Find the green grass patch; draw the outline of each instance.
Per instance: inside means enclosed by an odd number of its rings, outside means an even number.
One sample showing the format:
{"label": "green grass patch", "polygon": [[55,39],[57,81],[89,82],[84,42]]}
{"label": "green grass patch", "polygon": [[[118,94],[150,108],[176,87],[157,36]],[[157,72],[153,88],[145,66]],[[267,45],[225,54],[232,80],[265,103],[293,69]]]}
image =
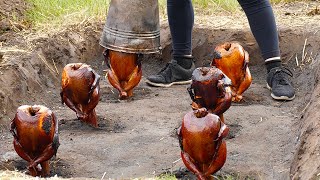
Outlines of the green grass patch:
{"label": "green grass patch", "polygon": [[[102,22],[105,20],[109,4],[111,0],[44,0],[27,0],[30,5],[30,7],[27,12],[27,20],[32,24],[35,29],[59,29],[63,27],[88,21],[93,22],[101,21]],[[207,14],[213,15],[219,11],[224,11],[230,13],[236,12],[240,10],[237,0],[192,0],[195,9],[196,15]],[[161,18],[166,18],[167,16],[166,6],[167,0],[159,0],[159,9]],[[271,0],[275,3],[284,2],[290,2],[295,0]]]}
{"label": "green grass patch", "polygon": [[[296,1],[300,1],[298,0],[271,0],[272,3],[287,3]],[[304,0],[299,0],[302,1]]]}
{"label": "green grass patch", "polygon": [[[211,176],[216,180],[248,180],[261,179],[260,175],[258,174],[254,174],[248,175],[242,174],[239,172],[219,172]],[[188,170],[185,168],[181,168],[183,169],[176,170],[172,172],[168,171],[163,173],[159,175],[154,178],[156,180],[177,180],[176,176],[183,179],[194,179],[196,176]]]}
{"label": "green grass patch", "polygon": [[155,176],[155,180],[177,180],[177,179],[174,174],[166,173],[160,175],[156,177]]}
{"label": "green grass patch", "polygon": [[195,8],[199,9],[199,12],[206,12],[212,14],[217,11],[226,10],[224,11],[232,12],[236,11],[239,7],[237,0],[194,0],[193,3],[195,7]]}
{"label": "green grass patch", "polygon": [[31,4],[31,8],[27,12],[27,16],[28,20],[32,22],[36,27],[41,26],[47,26],[51,27],[69,25],[73,24],[77,24],[84,21],[89,20],[105,19],[108,6],[110,0],[50,0],[26,0]]}
{"label": "green grass patch", "polygon": [[[237,0],[192,0],[193,5],[197,14],[212,14],[217,11],[226,11],[231,12],[237,10],[239,7]],[[160,13],[161,12],[165,17],[166,13],[166,4],[167,0],[159,0]]]}

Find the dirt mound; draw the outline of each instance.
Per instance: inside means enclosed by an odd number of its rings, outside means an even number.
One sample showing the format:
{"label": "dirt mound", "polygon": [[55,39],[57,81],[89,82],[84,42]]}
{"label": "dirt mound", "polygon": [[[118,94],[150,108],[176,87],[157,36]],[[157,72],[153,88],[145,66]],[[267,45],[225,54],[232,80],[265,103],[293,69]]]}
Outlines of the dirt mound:
{"label": "dirt mound", "polygon": [[0,1],[0,35],[5,32],[11,30],[21,30],[23,27],[24,22],[26,17],[25,16],[25,12],[27,8],[27,4],[25,0],[7,0],[3,1]]}

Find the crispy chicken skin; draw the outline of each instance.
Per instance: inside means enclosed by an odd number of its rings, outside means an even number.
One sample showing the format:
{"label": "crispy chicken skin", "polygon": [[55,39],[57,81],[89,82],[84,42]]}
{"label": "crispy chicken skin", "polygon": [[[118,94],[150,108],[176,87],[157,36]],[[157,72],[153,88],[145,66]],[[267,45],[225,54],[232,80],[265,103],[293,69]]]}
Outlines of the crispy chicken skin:
{"label": "crispy chicken skin", "polygon": [[68,107],[74,111],[79,119],[93,126],[94,128],[98,126],[96,113],[95,108],[99,102],[100,94],[100,88],[99,83],[100,77],[89,65],[82,63],[71,63],[73,64],[68,64],[64,67],[62,75],[61,87],[61,91],[60,96],[61,94],[62,103],[65,103]]}
{"label": "crispy chicken skin", "polygon": [[244,50],[242,46],[238,43],[234,42],[227,42],[217,46],[214,51],[214,56],[211,65],[216,67],[220,69],[227,77],[231,79],[232,84],[231,88],[232,92],[232,101],[237,102],[241,101],[243,97],[242,98],[242,93],[248,89],[251,84],[252,80],[251,74],[248,67],[249,60],[249,56],[248,52]]}
{"label": "crispy chicken skin", "polygon": [[204,107],[211,113],[213,113],[219,116],[222,122],[224,122],[223,113],[228,110],[231,105],[231,100],[230,79],[223,74],[222,71],[215,67],[200,67],[195,69],[192,75],[192,84],[188,89],[190,96],[192,100],[192,107],[194,110]]}
{"label": "crispy chicken skin", "polygon": [[184,163],[187,168],[197,176],[197,179],[204,180],[211,179],[211,175],[221,169],[224,164],[226,160],[227,154],[227,150],[226,143],[223,139],[228,135],[229,129],[220,119],[217,115],[212,114],[207,111],[206,108],[202,108],[195,110],[188,113],[184,116],[181,127],[178,130],[179,143],[181,150],[181,156]]}
{"label": "crispy chicken skin", "polygon": [[110,65],[110,69],[106,69],[106,74],[107,78],[111,85],[119,91],[119,99],[126,99],[132,96],[133,94],[133,88],[137,86],[139,83],[141,79],[142,75],[141,63],[139,59],[139,55],[138,54],[119,52],[117,51],[107,50],[105,54],[105,58],[109,65]]}
{"label": "crispy chicken skin", "polygon": [[[11,122],[11,127],[10,131],[14,138],[13,142],[14,148],[18,155],[29,163],[28,168],[30,175],[35,176],[40,176],[45,177],[50,175],[50,170],[49,161],[57,152],[59,146],[58,129],[58,122],[56,117],[51,110],[43,106],[39,105],[29,106],[30,105],[25,105],[19,107],[16,114],[14,118]],[[40,167],[38,166],[40,163]]]}

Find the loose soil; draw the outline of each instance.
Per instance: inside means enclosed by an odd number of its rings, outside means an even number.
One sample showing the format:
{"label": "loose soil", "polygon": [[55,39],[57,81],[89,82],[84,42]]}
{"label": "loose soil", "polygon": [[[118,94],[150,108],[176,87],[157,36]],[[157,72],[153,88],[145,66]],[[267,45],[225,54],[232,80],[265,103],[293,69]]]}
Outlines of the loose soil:
{"label": "loose soil", "polygon": [[[167,88],[148,87],[145,82],[145,77],[159,71],[170,58],[171,44],[168,24],[163,20],[161,28],[161,44],[164,49],[162,55],[144,55],[143,60],[143,77],[138,87],[135,88],[133,98],[119,101],[117,91],[109,84],[105,78],[101,79],[101,99],[96,109],[99,119],[99,128],[95,129],[77,120],[74,112],[62,104],[59,96],[61,72],[65,65],[72,62],[84,62],[90,65],[103,77],[106,66],[103,62],[102,51],[98,44],[103,24],[99,23],[71,27],[62,32],[39,37],[33,34],[27,34],[8,32],[0,36],[2,40],[0,52],[0,123],[1,127],[0,170],[13,170],[26,171],[26,163],[14,152],[11,135],[8,130],[10,121],[19,105],[26,104],[42,104],[53,110],[59,120],[60,146],[56,157],[51,160],[52,174],[67,178],[109,178],[116,179],[151,178],[164,173],[171,173],[182,179],[194,179],[193,175],[186,170],[180,158],[180,149],[175,133],[184,115],[191,110],[190,105],[191,101],[184,85]],[[234,103],[225,114],[225,120],[231,131],[227,139],[228,155],[226,163],[217,176],[230,175],[238,179],[318,179],[320,170],[320,125],[318,108],[320,100],[318,94],[320,35],[319,15],[308,16],[307,13],[313,10],[320,3],[315,1],[311,3],[292,3],[274,7],[279,27],[280,44],[284,63],[293,71],[293,83],[296,90],[296,97],[294,101],[280,102],[272,100],[270,93],[266,86],[266,71],[259,50],[242,13],[235,15],[219,14],[213,17],[196,17],[193,39],[193,51],[197,66],[208,66],[211,60],[210,52],[219,43],[227,41],[239,41],[250,54],[250,70],[253,76],[253,83],[244,94],[244,102]]]}
{"label": "loose soil", "polygon": [[8,31],[17,31],[21,30],[26,27],[27,24],[25,14],[27,6],[27,3],[23,0],[11,0],[7,1],[1,0],[0,3],[0,35]]}

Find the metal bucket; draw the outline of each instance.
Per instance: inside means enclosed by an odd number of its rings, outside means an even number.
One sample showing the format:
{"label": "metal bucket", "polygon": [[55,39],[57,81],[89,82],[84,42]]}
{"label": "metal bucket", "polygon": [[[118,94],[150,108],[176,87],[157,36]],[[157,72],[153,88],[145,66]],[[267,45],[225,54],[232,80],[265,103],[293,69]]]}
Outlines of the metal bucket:
{"label": "metal bucket", "polygon": [[158,0],[111,0],[108,13],[106,22],[101,38],[100,45],[106,48],[111,50],[129,53],[143,53],[141,54],[157,53],[161,51],[160,40],[159,10],[158,4]]}

